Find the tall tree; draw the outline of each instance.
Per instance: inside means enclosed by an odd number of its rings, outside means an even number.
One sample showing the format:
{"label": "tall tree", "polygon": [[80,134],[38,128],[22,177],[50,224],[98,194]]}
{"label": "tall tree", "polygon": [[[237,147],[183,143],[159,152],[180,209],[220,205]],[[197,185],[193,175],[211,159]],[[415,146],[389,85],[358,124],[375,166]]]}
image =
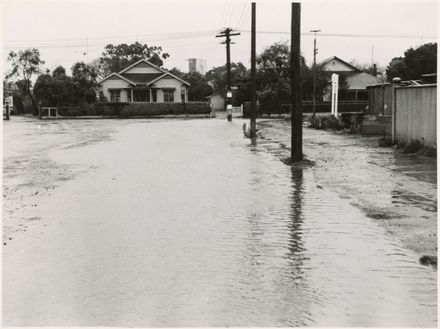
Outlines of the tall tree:
{"label": "tall tree", "polygon": [[[279,42],[264,49],[262,53],[257,56],[257,89],[260,94],[260,101],[264,102],[266,100],[275,106],[279,106],[281,104],[290,102],[290,78],[289,74],[290,68],[290,48],[287,43]],[[313,68],[308,67],[302,55],[300,61],[301,66],[302,82],[302,98],[311,100],[313,96]],[[328,85],[330,77],[328,72],[324,70],[322,66],[316,65],[316,81],[317,99],[321,98],[324,89]]]}
{"label": "tall tree", "polygon": [[37,100],[42,102],[46,106],[53,106],[57,105],[56,98],[56,93],[54,89],[54,84],[52,76],[49,74],[43,74],[37,77],[33,90],[33,94]]}
{"label": "tall tree", "polygon": [[392,81],[395,77],[399,77],[404,80],[405,74],[405,62],[403,57],[394,57],[390,62],[386,69],[386,75],[389,82],[393,82]]}
{"label": "tall tree", "polygon": [[88,65],[83,62],[76,62],[72,67],[72,81],[75,88],[76,96],[80,104],[81,103],[91,103],[96,101],[97,74],[95,70],[92,66]]}
{"label": "tall tree", "polygon": [[404,80],[413,80],[420,79],[421,75],[431,73],[437,72],[437,43],[428,43],[416,48],[410,48],[406,50],[403,57],[396,57],[391,60],[386,70],[388,81],[392,81],[394,77],[399,77]]}
{"label": "tall tree", "polygon": [[201,74],[197,72],[190,72],[192,73],[185,74],[183,78],[186,81],[190,83],[188,94],[188,99],[191,101],[205,101],[206,97],[211,95],[213,93],[213,89],[208,83],[205,77]]}
{"label": "tall tree", "polygon": [[437,43],[428,43],[416,48],[409,48],[405,53],[404,61],[405,63],[405,73],[404,78],[405,80],[416,79],[420,79],[420,75],[431,73],[437,73]]}
{"label": "tall tree", "polygon": [[[226,73],[227,69],[225,64],[224,66],[215,67],[206,73],[206,78],[213,87],[215,91],[222,94],[226,94]],[[240,62],[236,63],[231,63],[231,80],[232,86],[237,86],[237,84],[244,79],[247,73],[247,68]]]}
{"label": "tall tree", "polygon": [[32,102],[33,114],[36,115],[38,114],[38,109],[36,101],[32,94],[31,89],[31,80],[33,76],[41,71],[41,67],[45,62],[40,58],[40,54],[38,49],[32,48],[34,49],[28,49],[17,52],[11,51],[6,59],[12,64],[12,69],[6,76],[7,79],[13,77],[21,79],[23,83],[21,87],[22,89],[22,94],[25,96],[29,96]]}
{"label": "tall tree", "polygon": [[142,59],[146,59],[158,66],[163,66],[163,59],[169,58],[169,54],[162,52],[162,47],[152,46],[136,42],[131,44],[121,44],[117,45],[109,44],[105,47],[101,57],[100,56],[99,65],[100,69],[97,71],[101,74],[107,75],[112,72],[117,72]]}

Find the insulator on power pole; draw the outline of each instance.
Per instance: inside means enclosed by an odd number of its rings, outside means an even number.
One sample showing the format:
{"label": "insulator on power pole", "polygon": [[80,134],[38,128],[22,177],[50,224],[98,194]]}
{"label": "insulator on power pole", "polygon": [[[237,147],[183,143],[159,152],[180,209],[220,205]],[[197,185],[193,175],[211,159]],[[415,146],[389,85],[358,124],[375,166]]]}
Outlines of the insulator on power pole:
{"label": "insulator on power pole", "polygon": [[[226,54],[227,78],[227,98],[226,96],[227,104],[227,110],[228,114],[227,115],[228,121],[232,121],[232,102],[231,104],[232,95],[231,88],[232,90],[231,81],[231,67],[230,52],[231,36],[241,35],[240,34],[239,32],[233,32],[233,29],[229,28],[225,28],[220,34],[215,37],[224,37],[227,39],[222,43],[226,44]],[[228,97],[229,93],[231,97]],[[228,106],[231,105],[230,107]]]}

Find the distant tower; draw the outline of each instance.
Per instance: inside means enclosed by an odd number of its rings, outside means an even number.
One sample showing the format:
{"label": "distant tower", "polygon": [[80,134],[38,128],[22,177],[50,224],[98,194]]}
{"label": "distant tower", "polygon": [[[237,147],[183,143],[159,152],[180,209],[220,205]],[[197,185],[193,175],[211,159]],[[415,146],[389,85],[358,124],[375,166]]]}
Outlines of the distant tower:
{"label": "distant tower", "polygon": [[189,71],[190,73],[194,72],[198,72],[202,74],[205,74],[206,72],[207,64],[206,60],[202,59],[194,58],[190,58],[189,60],[188,58],[189,64]]}

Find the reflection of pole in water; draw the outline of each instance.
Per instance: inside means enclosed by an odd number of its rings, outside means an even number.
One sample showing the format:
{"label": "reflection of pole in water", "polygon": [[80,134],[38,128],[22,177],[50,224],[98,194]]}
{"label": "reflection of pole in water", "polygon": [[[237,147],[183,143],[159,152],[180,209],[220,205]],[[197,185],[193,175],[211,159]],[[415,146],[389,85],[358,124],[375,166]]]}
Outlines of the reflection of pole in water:
{"label": "reflection of pole in water", "polygon": [[303,188],[303,169],[299,168],[292,168],[291,171],[292,186],[291,209],[291,222],[289,226],[290,231],[289,234],[290,236],[288,250],[289,248],[289,257],[295,270],[294,276],[298,276],[302,273],[303,257],[301,254],[304,250],[302,238],[302,230],[303,216],[302,212],[303,194],[302,196]]}

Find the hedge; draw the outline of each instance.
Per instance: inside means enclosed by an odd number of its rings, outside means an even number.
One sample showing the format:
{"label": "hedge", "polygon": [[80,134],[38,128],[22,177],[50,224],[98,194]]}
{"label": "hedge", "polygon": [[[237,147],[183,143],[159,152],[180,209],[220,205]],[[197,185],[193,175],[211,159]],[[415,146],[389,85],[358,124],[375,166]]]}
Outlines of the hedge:
{"label": "hedge", "polygon": [[97,103],[80,106],[58,106],[58,114],[61,116],[97,116],[120,117],[135,117],[139,116],[144,117],[171,115],[204,114],[209,115],[211,110],[208,104],[204,102],[171,103],[112,103],[106,102],[104,103]]}

